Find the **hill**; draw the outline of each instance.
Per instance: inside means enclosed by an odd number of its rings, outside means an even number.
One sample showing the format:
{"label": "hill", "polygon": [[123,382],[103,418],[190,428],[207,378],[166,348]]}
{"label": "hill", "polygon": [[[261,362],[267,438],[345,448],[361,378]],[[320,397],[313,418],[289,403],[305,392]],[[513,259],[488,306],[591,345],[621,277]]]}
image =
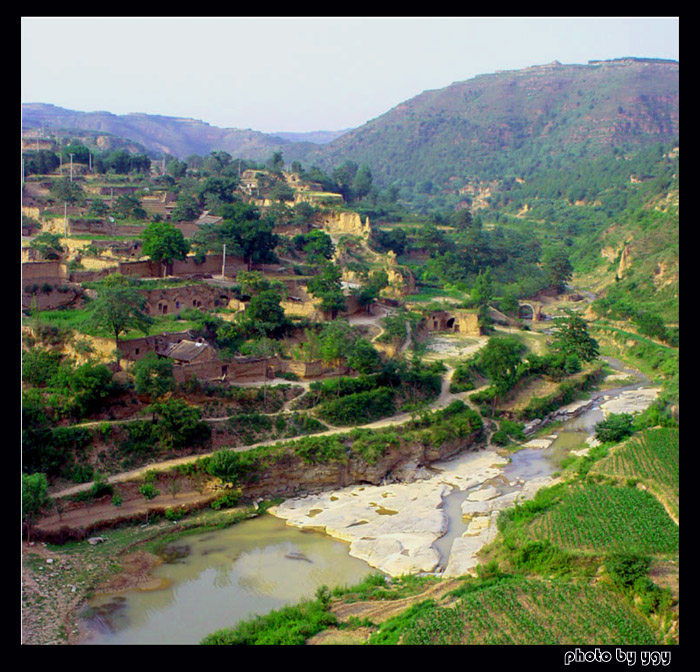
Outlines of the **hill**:
{"label": "hill", "polygon": [[81,131],[95,131],[124,138],[143,146],[152,156],[157,157],[167,154],[183,159],[192,154],[205,155],[214,150],[226,151],[236,157],[258,160],[267,159],[274,151],[284,151],[285,158],[292,159],[305,153],[313,145],[302,137],[295,140],[271,135],[248,129],[220,128],[199,120],[138,113],[116,115],[105,111],[81,112],[41,103],[22,104],[22,125],[24,130],[42,127]]}
{"label": "hill", "polygon": [[453,180],[490,180],[512,175],[521,177],[540,166],[561,160],[594,155],[617,146],[637,146],[671,139],[679,134],[679,63],[672,61],[627,58],[610,61],[595,61],[585,65],[563,65],[557,62],[516,71],[506,71],[483,75],[436,90],[426,91],[312,153],[307,159],[325,168],[349,159],[369,166],[377,183],[383,185],[394,182],[406,187],[443,188]]}

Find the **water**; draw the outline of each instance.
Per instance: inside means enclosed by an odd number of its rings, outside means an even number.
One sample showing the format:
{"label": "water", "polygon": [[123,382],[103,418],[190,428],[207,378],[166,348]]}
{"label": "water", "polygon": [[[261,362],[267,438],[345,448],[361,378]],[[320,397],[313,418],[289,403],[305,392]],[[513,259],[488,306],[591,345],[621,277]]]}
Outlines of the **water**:
{"label": "water", "polygon": [[[132,591],[122,595],[104,596],[91,600],[84,622],[91,632],[87,644],[194,644],[213,631],[313,596],[319,586],[353,585],[373,571],[366,563],[348,555],[347,545],[319,533],[302,532],[271,516],[263,516],[217,532],[185,537],[169,546],[170,560],[153,571],[162,581],[161,589],[153,591]],[[525,448],[513,453],[502,474],[488,482],[504,493],[513,489],[512,482],[551,475],[571,450],[585,447],[585,439],[594,432],[595,424],[604,418],[599,408],[595,407],[553,430],[557,437],[550,447],[542,449]],[[470,522],[462,517],[461,504],[472,490],[455,490],[444,498],[443,509],[449,520],[449,531],[434,544],[441,555],[444,569],[454,539],[462,535]],[[636,375],[638,382],[593,395],[611,395],[647,384],[649,379],[624,367],[620,362],[607,358],[613,369]]]}
{"label": "water", "polygon": [[[551,436],[556,436],[548,448],[523,448],[511,455],[511,462],[503,467],[502,475],[485,483],[497,488],[501,494],[507,494],[517,488],[510,483],[550,476],[560,469],[563,459],[569,456],[573,450],[580,450],[587,447],[586,439],[594,435],[596,424],[604,419],[604,415],[597,404],[580,415],[565,422],[552,431]],[[470,520],[463,518],[461,506],[473,488],[464,491],[454,490],[443,498],[443,508],[448,520],[448,530],[434,545],[441,555],[441,570],[446,566],[454,540],[462,535],[467,529]],[[608,357],[604,358],[615,371],[627,374],[635,378],[637,382],[594,393],[591,398],[597,399],[603,396],[614,396],[624,391],[633,390],[648,384],[650,379],[640,372],[629,368],[618,360]]]}
{"label": "water", "polygon": [[133,591],[121,595],[94,597],[83,616],[84,624],[91,633],[85,644],[197,644],[207,634],[249,618],[313,596],[318,586],[354,585],[373,571],[366,563],[348,555],[346,544],[317,533],[301,532],[270,516],[263,516],[219,531],[184,537],[169,545],[170,560],[154,570],[153,575],[161,579],[163,587],[159,590]]}

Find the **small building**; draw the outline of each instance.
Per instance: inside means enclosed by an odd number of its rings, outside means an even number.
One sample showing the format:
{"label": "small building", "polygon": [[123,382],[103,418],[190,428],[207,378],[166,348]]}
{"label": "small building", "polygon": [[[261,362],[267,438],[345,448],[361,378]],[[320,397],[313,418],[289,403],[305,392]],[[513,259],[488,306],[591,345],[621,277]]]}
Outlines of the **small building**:
{"label": "small building", "polygon": [[469,335],[481,336],[481,331],[478,320],[478,314],[474,311],[463,309],[448,310],[432,311],[424,318],[423,325],[428,331],[447,331]]}

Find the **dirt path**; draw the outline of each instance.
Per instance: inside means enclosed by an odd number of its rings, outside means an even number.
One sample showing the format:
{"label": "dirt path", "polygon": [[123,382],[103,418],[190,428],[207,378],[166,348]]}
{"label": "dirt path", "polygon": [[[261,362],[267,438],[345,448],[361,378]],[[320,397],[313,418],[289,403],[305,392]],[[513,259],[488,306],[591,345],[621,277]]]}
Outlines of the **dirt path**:
{"label": "dirt path", "polygon": [[[347,603],[342,602],[331,607],[331,611],[338,619],[342,623],[349,621],[353,617],[359,620],[367,619],[373,623],[378,624],[398,615],[413,605],[426,600],[432,599],[437,601],[445,597],[448,593],[461,585],[461,579],[444,579],[432,585],[422,592],[412,596],[395,600],[378,600]],[[353,629],[343,630],[335,628],[330,628],[319,633],[307,641],[307,645],[334,645],[365,644],[373,632],[371,627],[363,627]]]}

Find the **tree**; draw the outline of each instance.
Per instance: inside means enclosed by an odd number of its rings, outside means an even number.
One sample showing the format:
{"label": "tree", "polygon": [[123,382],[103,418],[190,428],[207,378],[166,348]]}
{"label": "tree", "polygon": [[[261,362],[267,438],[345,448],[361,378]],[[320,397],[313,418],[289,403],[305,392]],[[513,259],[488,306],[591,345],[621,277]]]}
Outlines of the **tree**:
{"label": "tree", "polygon": [[175,158],[173,158],[166,163],[166,171],[172,176],[176,178],[180,178],[185,176],[188,167],[188,163],[183,162]]}
{"label": "tree", "polygon": [[567,355],[576,354],[582,361],[591,361],[597,358],[599,354],[599,343],[589,335],[586,321],[570,309],[566,309],[567,317],[556,319],[553,331],[555,338],[552,348]]}
{"label": "tree", "polygon": [[[139,488],[139,492],[147,502],[154,498],[161,494],[159,490],[150,482],[144,482]],[[146,513],[146,522],[148,522],[149,514],[148,507]]]}
{"label": "tree", "polygon": [[135,363],[133,368],[135,379],[135,390],[137,394],[144,394],[149,396],[151,400],[159,399],[175,389],[176,383],[173,371],[173,362],[167,358],[159,357],[153,352],[149,352]]}
{"label": "tree", "polygon": [[98,296],[92,303],[91,307],[90,324],[96,327],[109,330],[114,336],[117,361],[119,361],[119,335],[132,328],[139,329],[146,335],[153,320],[145,313],[146,299],[138,290],[130,280],[118,273],[107,276],[98,292]]}
{"label": "tree", "polygon": [[38,235],[30,242],[29,247],[36,250],[44,259],[51,260],[59,259],[64,250],[60,243],[60,235],[47,232],[43,232]]}
{"label": "tree", "polygon": [[356,295],[361,306],[365,307],[366,312],[370,313],[372,305],[376,302],[380,295],[382,289],[389,285],[388,273],[383,269],[370,273],[367,284],[366,284],[356,291]]}
{"label": "tree", "polygon": [[129,219],[144,219],[148,216],[146,210],[142,207],[140,199],[134,195],[130,194],[123,194],[118,197],[112,209],[113,214],[118,218]]}
{"label": "tree", "polygon": [[227,253],[232,253],[241,256],[247,264],[249,271],[254,263],[273,263],[278,261],[273,249],[278,245],[279,237],[273,233],[274,222],[261,218],[260,210],[256,206],[236,201],[231,204],[225,204],[221,209],[221,213],[224,219],[221,224],[203,229],[201,239],[207,240],[209,244],[219,250],[223,244],[227,244]]}
{"label": "tree", "polygon": [[268,336],[279,334],[286,329],[290,322],[280,304],[281,297],[279,293],[273,289],[266,289],[252,297],[242,317],[244,327],[249,330],[262,331]]}
{"label": "tree", "polygon": [[309,263],[317,263],[321,258],[330,260],[334,254],[335,246],[330,236],[325,232],[318,229],[314,229],[305,234],[297,234],[293,239],[293,243],[296,250],[301,251],[309,255]]}
{"label": "tree", "polygon": [[352,369],[362,374],[368,374],[377,370],[381,363],[381,358],[378,352],[369,340],[362,338],[358,338],[353,344],[347,354],[346,359],[348,366]]}
{"label": "tree", "polygon": [[543,259],[543,267],[550,287],[556,289],[557,293],[561,293],[565,291],[567,282],[573,277],[573,268],[566,252],[561,248],[557,248],[548,252]]}
{"label": "tree", "polygon": [[514,337],[495,337],[490,339],[480,353],[479,362],[481,367],[497,388],[499,394],[504,394],[516,380],[518,367],[522,362],[522,355],[526,347]]}
{"label": "tree", "polygon": [[52,199],[57,202],[64,202],[68,204],[81,204],[85,202],[85,194],[83,188],[77,182],[73,182],[68,178],[63,178],[54,182],[50,188],[49,192]]}
{"label": "tree", "polygon": [[368,195],[372,188],[373,177],[370,168],[363,164],[357,171],[352,182],[352,193],[354,197],[361,199]]}
{"label": "tree", "polygon": [[322,310],[331,312],[332,319],[335,319],[339,310],[343,310],[346,306],[346,301],[341,282],[342,272],[340,268],[328,261],[324,261],[321,265],[321,272],[312,277],[307,284],[307,288],[310,294],[316,298],[320,298]]}
{"label": "tree", "polygon": [[22,515],[27,527],[27,540],[30,541],[30,533],[32,524],[39,515],[42,508],[47,505],[50,501],[48,494],[48,483],[46,477],[43,473],[36,473],[32,474],[22,474]]}
{"label": "tree", "polygon": [[195,198],[189,194],[180,194],[176,203],[176,205],[171,214],[171,218],[173,222],[184,221],[190,221],[195,219],[199,216],[200,208]]}
{"label": "tree", "polygon": [[154,261],[160,262],[163,266],[163,276],[174,260],[184,260],[190,249],[190,243],[184,237],[183,233],[172,224],[168,222],[154,222],[143,231],[143,253],[148,256]]}
{"label": "tree", "polygon": [[480,326],[484,328],[488,327],[491,321],[489,316],[488,307],[493,298],[493,287],[491,275],[491,269],[487,268],[485,272],[480,271],[478,276],[470,293],[470,297],[477,307],[478,311],[478,317]]}
{"label": "tree", "polygon": [[349,323],[342,321],[334,321],[325,325],[321,335],[321,356],[323,361],[328,364],[338,367],[338,397],[340,393],[340,365],[352,348],[356,340],[356,335]]}

